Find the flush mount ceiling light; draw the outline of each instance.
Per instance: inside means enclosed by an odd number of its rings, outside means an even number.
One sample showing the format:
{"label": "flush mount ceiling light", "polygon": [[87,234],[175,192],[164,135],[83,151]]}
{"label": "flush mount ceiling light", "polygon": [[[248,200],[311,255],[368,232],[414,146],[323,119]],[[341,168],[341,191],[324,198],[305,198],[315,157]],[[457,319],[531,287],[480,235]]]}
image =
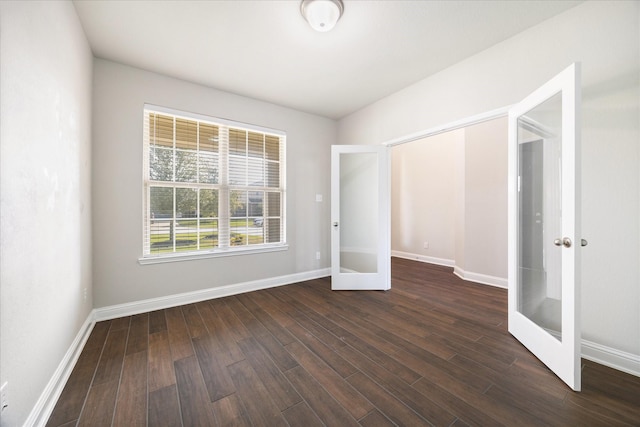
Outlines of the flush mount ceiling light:
{"label": "flush mount ceiling light", "polygon": [[303,16],[314,30],[321,32],[325,32],[329,31],[334,27],[341,16],[344,9],[343,2],[340,0],[302,0],[300,8]]}

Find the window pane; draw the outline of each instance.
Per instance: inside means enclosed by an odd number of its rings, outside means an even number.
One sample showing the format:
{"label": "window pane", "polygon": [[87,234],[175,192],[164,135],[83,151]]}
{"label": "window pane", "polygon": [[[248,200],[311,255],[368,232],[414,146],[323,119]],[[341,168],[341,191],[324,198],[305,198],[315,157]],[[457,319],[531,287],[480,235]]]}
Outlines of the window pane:
{"label": "window pane", "polygon": [[[285,138],[239,127],[234,128],[214,122],[201,122],[185,113],[178,116],[145,110],[145,135],[144,146],[146,150],[143,167],[149,167],[149,175],[144,177],[144,184],[148,191],[148,198],[144,202],[147,227],[144,231],[143,242],[149,242],[146,255],[185,251],[214,250],[219,247],[256,245],[282,242],[284,222],[282,205],[284,195],[280,192]],[[224,193],[226,200],[222,204],[228,212],[219,212],[220,198]],[[224,230],[225,241],[220,242],[219,229]],[[226,165],[221,164],[221,158],[225,158]]]}
{"label": "window pane", "polygon": [[155,187],[150,187],[150,230],[149,234],[150,242],[150,252],[156,254],[164,252],[173,252],[173,188]]}
{"label": "window pane", "polygon": [[261,225],[257,225],[258,221],[258,218],[251,219],[250,217],[247,229],[247,243],[250,245],[262,244],[265,242],[264,235],[264,230]]}
{"label": "window pane", "polygon": [[176,188],[176,218],[196,218],[197,189],[188,188]]}
{"label": "window pane", "polygon": [[173,237],[172,233],[173,227],[173,219],[157,219],[150,221],[150,254],[157,254],[169,252],[173,252]]}
{"label": "window pane", "polygon": [[176,251],[192,251],[197,250],[198,246],[197,225],[197,220],[191,220],[179,219],[176,221],[175,236]]}
{"label": "window pane", "polygon": [[250,217],[261,217],[263,214],[263,204],[264,192],[259,192],[252,191],[248,193],[248,206],[249,204],[248,215]]}
{"label": "window pane", "polygon": [[249,132],[248,137],[248,153],[249,157],[264,158],[264,134],[252,132]]}
{"label": "window pane", "polygon": [[149,124],[150,146],[161,146],[173,148],[173,117],[156,114],[149,114]]}
{"label": "window pane", "polygon": [[189,120],[176,118],[176,148],[180,149],[197,150],[197,122]]}
{"label": "window pane", "polygon": [[234,185],[247,185],[247,160],[245,157],[229,156],[229,184]]}
{"label": "window pane", "polygon": [[200,249],[209,249],[218,247],[218,221],[210,219],[200,220]]}
{"label": "window pane", "polygon": [[247,244],[247,239],[246,226],[242,225],[233,225],[233,220],[232,222],[230,238],[230,246],[242,246]]}
{"label": "window pane", "polygon": [[265,135],[265,154],[267,159],[276,161],[280,161],[279,149],[280,151],[280,138],[275,136]]}
{"label": "window pane", "polygon": [[230,246],[239,246],[246,245],[248,241],[247,236],[247,220],[246,216],[247,212],[247,192],[241,191],[230,191],[230,207],[231,211],[230,228]]}
{"label": "window pane", "polygon": [[200,189],[200,218],[214,218],[218,217],[218,190],[210,189]]}
{"label": "window pane", "polygon": [[197,175],[197,168],[196,164],[197,160],[197,153],[190,151],[180,151],[176,150],[175,157],[176,165],[175,178],[176,182],[196,182],[197,180],[196,173]]}
{"label": "window pane", "polygon": [[199,149],[202,151],[219,152],[219,130],[217,126],[203,123],[200,123],[199,136]]}
{"label": "window pane", "polygon": [[153,180],[164,181],[173,181],[173,149],[155,148],[151,148],[149,152],[149,167],[150,174],[149,178]]}
{"label": "window pane", "polygon": [[219,183],[219,164],[218,166],[219,159],[218,155],[210,152],[205,151],[201,151],[198,156],[199,160],[199,182],[204,183],[209,183],[214,184]]}
{"label": "window pane", "polygon": [[234,129],[229,129],[229,154],[234,154],[239,155],[246,156],[246,144],[247,132],[242,130]]}
{"label": "window pane", "polygon": [[281,200],[280,193],[274,192],[268,192],[267,195],[267,202],[266,200],[267,206],[266,205],[267,212],[266,210],[268,216],[281,216],[280,212],[281,208],[280,201]]}
{"label": "window pane", "polygon": [[264,161],[260,159],[248,158],[248,185],[251,186],[264,187]]}
{"label": "window pane", "polygon": [[230,217],[239,217],[246,218],[247,214],[247,191],[230,191]]}
{"label": "window pane", "polygon": [[270,243],[281,242],[281,230],[280,225],[281,223],[279,218],[270,218],[266,220],[265,225],[266,242]]}
{"label": "window pane", "polygon": [[173,217],[173,188],[157,187],[150,187],[150,219],[158,219],[162,218],[164,219]]}
{"label": "window pane", "polygon": [[279,163],[271,162],[266,162],[266,177],[267,181],[266,185],[267,187],[278,188],[280,187],[280,174]]}

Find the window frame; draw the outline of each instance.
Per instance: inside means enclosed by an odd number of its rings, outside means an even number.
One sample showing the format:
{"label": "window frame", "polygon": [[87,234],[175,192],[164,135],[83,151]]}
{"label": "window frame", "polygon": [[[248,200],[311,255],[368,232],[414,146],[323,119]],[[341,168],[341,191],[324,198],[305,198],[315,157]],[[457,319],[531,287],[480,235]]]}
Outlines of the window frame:
{"label": "window frame", "polygon": [[[142,145],[142,256],[137,260],[141,265],[229,256],[253,254],[288,250],[286,235],[286,133],[283,131],[235,121],[148,104],[144,104],[142,122],[143,126]],[[151,251],[151,187],[165,187],[174,189],[173,213],[171,219],[173,226],[177,225],[176,189],[186,188],[205,189],[215,189],[218,193],[217,229],[219,240],[223,237],[229,240],[222,245],[212,248],[188,250],[182,252],[176,251],[175,241],[171,252],[155,253]],[[163,180],[152,180],[150,174],[151,169],[150,160],[151,144],[150,140],[149,119],[150,114],[158,114],[173,117],[173,145],[170,149],[174,156],[181,148],[176,147],[176,121],[181,119],[216,126],[219,134],[219,147],[217,152],[219,177],[217,183],[185,182],[175,180],[175,166],[173,166],[173,179],[169,181]],[[230,182],[230,147],[229,129],[239,130],[247,135],[247,149],[249,149],[251,133],[264,135],[263,176],[266,180],[268,164],[277,164],[279,187],[268,187],[268,182],[263,182],[261,187],[247,181],[243,186]],[[262,212],[263,242],[255,244],[246,243],[241,245],[233,245],[231,239],[233,215],[229,200],[230,194],[234,191],[245,191],[248,197],[251,192],[263,192]],[[279,219],[280,242],[266,243],[267,235],[266,228],[268,220],[265,214],[266,202],[269,193],[279,194],[280,202],[280,215],[274,217]],[[266,154],[267,137],[278,138],[278,161],[268,160]],[[197,216],[193,220],[199,220],[200,207],[196,201]],[[251,157],[248,150],[246,156],[248,169]],[[195,154],[200,155],[199,141]],[[248,217],[249,201],[247,200],[246,209]],[[200,171],[196,168],[196,177]],[[246,170],[249,178],[250,169]]]}

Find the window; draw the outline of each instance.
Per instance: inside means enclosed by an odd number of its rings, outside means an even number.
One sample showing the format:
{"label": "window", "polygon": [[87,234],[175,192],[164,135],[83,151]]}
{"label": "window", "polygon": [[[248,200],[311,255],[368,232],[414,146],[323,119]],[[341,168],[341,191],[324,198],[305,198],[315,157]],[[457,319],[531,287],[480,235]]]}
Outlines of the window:
{"label": "window", "polygon": [[144,110],[143,165],[144,198],[143,203],[143,257],[173,257],[180,255],[233,253],[284,246],[285,242],[285,182],[284,175],[285,133],[204,116],[195,115],[146,105]]}

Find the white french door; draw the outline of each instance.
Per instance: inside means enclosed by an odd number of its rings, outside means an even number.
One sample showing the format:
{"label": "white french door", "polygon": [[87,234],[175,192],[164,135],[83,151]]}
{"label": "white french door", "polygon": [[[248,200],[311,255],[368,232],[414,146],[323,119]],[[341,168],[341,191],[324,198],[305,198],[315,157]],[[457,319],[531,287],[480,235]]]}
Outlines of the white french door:
{"label": "white french door", "polygon": [[332,290],[387,290],[391,288],[390,273],[390,234],[389,173],[388,146],[367,146],[333,145],[332,151],[331,205],[332,231],[331,240]]}
{"label": "white french door", "polygon": [[580,142],[579,119],[580,91],[580,64],[573,64],[509,110],[509,251],[508,274],[508,330],[573,390],[579,391],[581,386],[580,277],[580,247],[587,244],[580,235]]}

